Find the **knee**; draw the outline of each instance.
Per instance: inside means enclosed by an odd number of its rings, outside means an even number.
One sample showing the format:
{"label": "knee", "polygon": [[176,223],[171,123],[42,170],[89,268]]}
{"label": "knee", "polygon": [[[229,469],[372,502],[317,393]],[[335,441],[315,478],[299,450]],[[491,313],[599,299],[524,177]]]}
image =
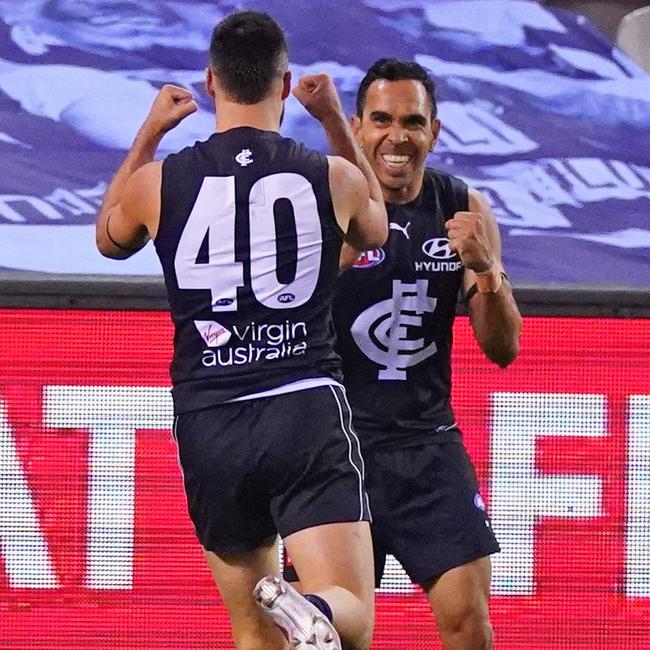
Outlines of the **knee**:
{"label": "knee", "polygon": [[438,627],[445,646],[463,648],[463,650],[491,650],[493,641],[493,632],[487,608],[482,605],[473,606],[469,604],[447,612],[442,616],[438,616]]}

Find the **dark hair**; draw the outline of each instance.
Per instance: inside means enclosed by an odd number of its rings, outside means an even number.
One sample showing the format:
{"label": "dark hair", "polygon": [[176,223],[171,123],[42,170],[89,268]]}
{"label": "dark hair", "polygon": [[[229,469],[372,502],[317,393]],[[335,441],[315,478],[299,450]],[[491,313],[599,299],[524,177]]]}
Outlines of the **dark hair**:
{"label": "dark hair", "polygon": [[413,61],[406,61],[393,58],[382,58],[374,63],[367,72],[361,83],[357,93],[356,104],[357,116],[362,117],[368,89],[373,82],[381,79],[389,81],[412,80],[421,82],[425,89],[431,105],[431,116],[434,120],[437,114],[436,93],[435,85],[425,68]]}
{"label": "dark hair", "polygon": [[227,95],[237,103],[246,104],[254,104],[264,99],[269,93],[273,80],[283,74],[287,67],[287,44],[283,31],[276,21],[267,14],[251,11],[242,11],[228,16],[215,27],[212,33],[210,48],[210,63]]}

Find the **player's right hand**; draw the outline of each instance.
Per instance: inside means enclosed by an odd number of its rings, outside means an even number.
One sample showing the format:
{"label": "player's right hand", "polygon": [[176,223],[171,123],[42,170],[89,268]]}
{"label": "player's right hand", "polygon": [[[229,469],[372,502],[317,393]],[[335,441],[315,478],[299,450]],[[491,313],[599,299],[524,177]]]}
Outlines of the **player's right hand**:
{"label": "player's right hand", "polygon": [[198,106],[191,92],[184,88],[166,83],[160,90],[155,100],[145,121],[145,125],[152,129],[155,133],[164,134],[179,124],[184,118],[198,110]]}
{"label": "player's right hand", "polygon": [[311,115],[321,122],[333,117],[345,119],[344,114],[336,88],[330,76],[324,73],[308,75],[302,77],[292,91],[294,95],[301,103]]}

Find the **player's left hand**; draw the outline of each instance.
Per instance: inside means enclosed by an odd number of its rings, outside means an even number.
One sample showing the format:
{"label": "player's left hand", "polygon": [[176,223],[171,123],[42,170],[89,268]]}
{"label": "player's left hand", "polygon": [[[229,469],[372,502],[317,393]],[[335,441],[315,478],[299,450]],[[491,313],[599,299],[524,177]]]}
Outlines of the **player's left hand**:
{"label": "player's left hand", "polygon": [[332,117],[340,117],[345,120],[344,114],[336,88],[330,76],[324,73],[308,75],[302,77],[292,91],[294,95],[307,110],[311,115],[321,122]]}
{"label": "player's left hand", "polygon": [[494,253],[493,248],[488,236],[484,216],[478,212],[456,212],[453,218],[445,223],[449,239],[449,243],[451,250],[457,253],[465,267],[478,273],[486,272],[494,267],[497,257]]}

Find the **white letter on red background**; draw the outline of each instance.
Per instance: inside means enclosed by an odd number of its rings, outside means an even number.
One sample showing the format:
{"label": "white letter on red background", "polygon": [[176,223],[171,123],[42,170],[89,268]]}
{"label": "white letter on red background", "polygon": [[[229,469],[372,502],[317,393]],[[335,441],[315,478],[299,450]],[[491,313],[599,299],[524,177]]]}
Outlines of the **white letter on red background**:
{"label": "white letter on red background", "polygon": [[90,433],[88,492],[88,550],[85,586],[92,589],[128,589],[132,588],[133,564],[135,461],[135,433],[137,429],[170,429],[172,422],[172,405],[168,389],[155,387],[122,386],[48,386],[44,388],[44,422],[47,427],[88,429]]}
{"label": "white letter on red background", "polygon": [[563,475],[541,474],[535,466],[535,439],[544,436],[605,436],[605,403],[603,395],[551,393],[528,393],[505,392],[492,394],[492,463],[490,511],[494,529],[502,548],[502,552],[493,556],[493,593],[507,595],[526,595],[534,593],[534,525],[544,517],[572,518],[601,516],[602,482],[600,477],[589,475]]}
{"label": "white letter on red background", "polygon": [[626,594],[631,597],[650,597],[650,395],[632,395],[629,399],[628,493],[628,500],[626,529],[627,535],[627,557]]}
{"label": "white letter on red background", "polygon": [[0,400],[0,547],[10,587],[40,589],[56,588],[58,584],[47,543],[42,532],[26,476],[17,453],[13,432],[9,423],[4,404]]}

